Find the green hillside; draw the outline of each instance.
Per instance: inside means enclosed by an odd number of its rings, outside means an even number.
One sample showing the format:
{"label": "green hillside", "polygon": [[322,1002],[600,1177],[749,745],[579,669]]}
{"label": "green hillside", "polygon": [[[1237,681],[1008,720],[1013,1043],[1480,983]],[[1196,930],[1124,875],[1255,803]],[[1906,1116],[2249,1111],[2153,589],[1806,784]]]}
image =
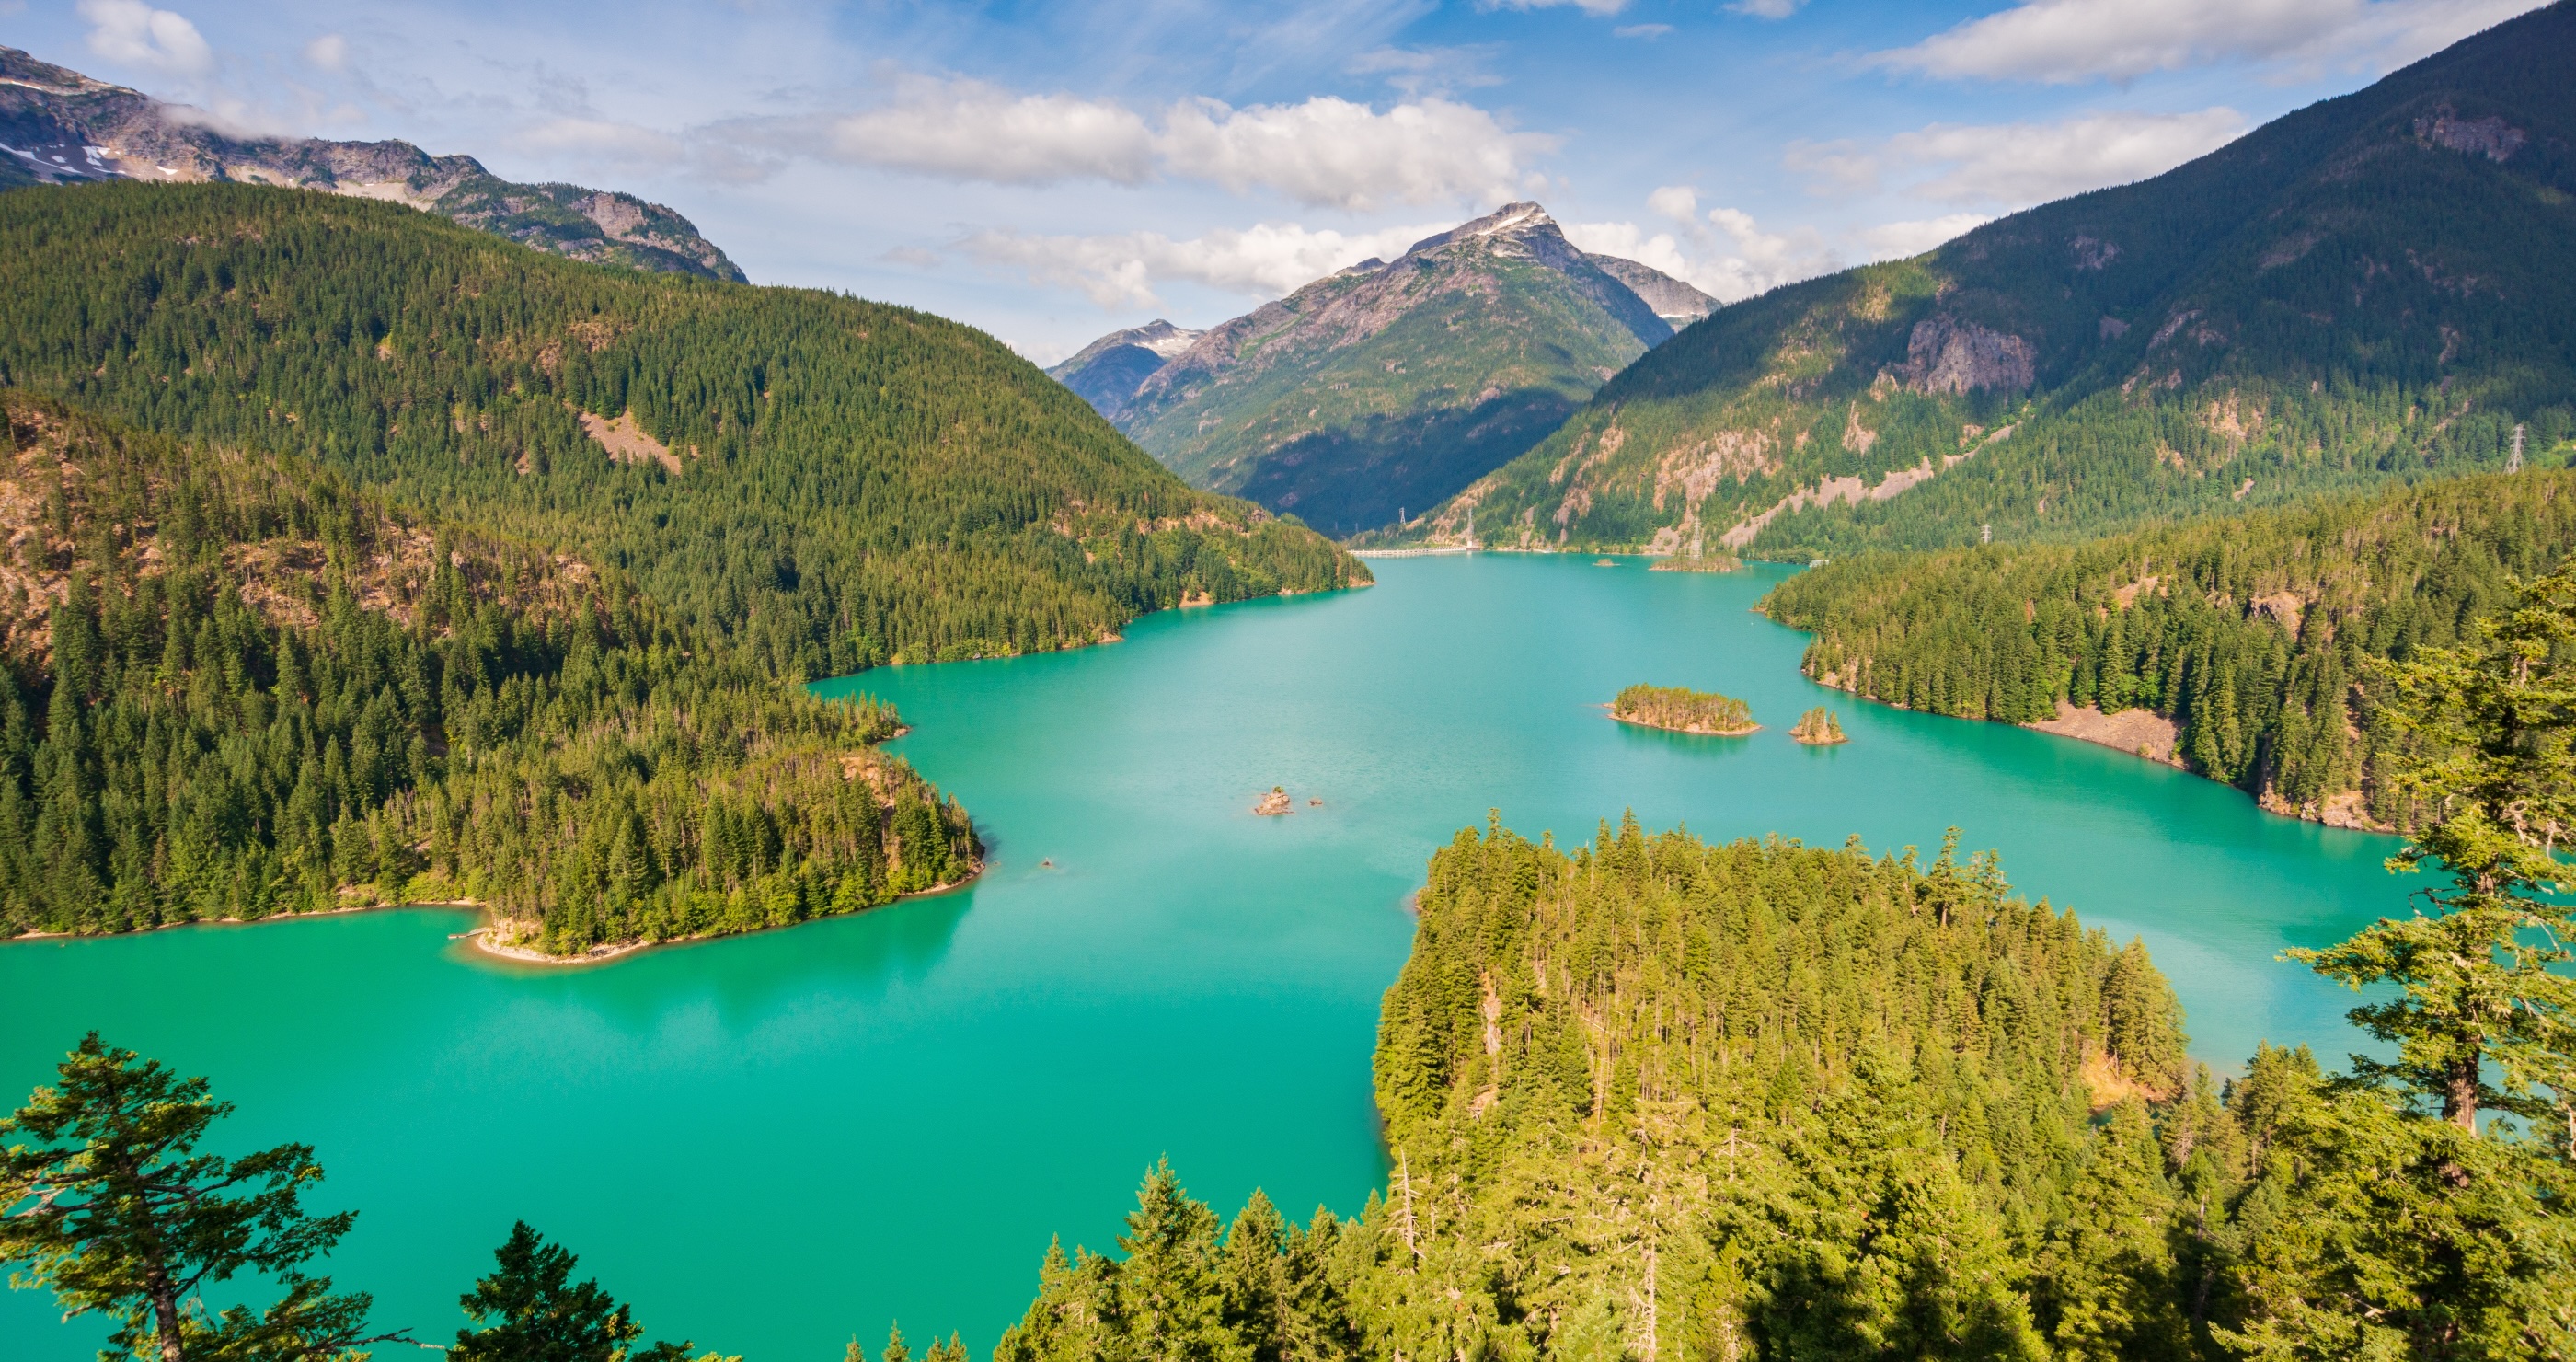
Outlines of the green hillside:
{"label": "green hillside", "polygon": [[2576,412],[2576,188],[2576,9],[2563,2],[2480,34],[2355,94],[2303,109],[2164,176],[2011,215],[1913,260],[1846,271],[1723,309],[1625,370],[1557,433],[1448,504],[1417,537],[1463,539],[1470,505],[1483,543],[1578,548],[1705,541],[1777,557],[1840,556],[1867,547],[1942,547],[1995,539],[2071,539],[2182,513],[2277,504],[2326,490],[2506,465],[2519,438],[2525,459],[2564,460]]}
{"label": "green hillside", "polygon": [[606,943],[725,933],[874,905],[972,873],[981,850],[964,811],[872,746],[896,727],[890,710],[813,700],[639,596],[623,575],[544,549],[398,510],[329,471],[118,429],[26,395],[6,392],[7,464],[0,472],[0,534],[18,547],[0,570],[0,937],[31,931],[90,933],[416,899],[472,898],[492,908],[501,937],[559,955]]}
{"label": "green hillside", "polygon": [[550,257],[394,205],[248,186],[103,184],[0,192],[0,381],[52,394],[170,435],[307,456],[391,500],[568,552],[627,576],[680,623],[742,646],[778,676],[821,677],[888,661],[996,655],[1089,643],[1194,591],[1221,601],[1364,582],[1365,570],[1317,536],[1236,501],[1190,490],[1140,453],[1079,400],[981,332],[920,313],[834,295],[602,269]]}
{"label": "green hillside", "polygon": [[1679,832],[1647,836],[1631,821],[1571,854],[1500,830],[1463,832],[1432,859],[1411,958],[1382,1003],[1375,1071],[1391,1176],[1359,1216],[1288,1223],[1258,1191],[1227,1228],[1162,1166],[1150,1171],[1112,1255],[1048,1251],[1031,1308],[996,1350],[996,1362],[1098,1362],[1147,1356],[1299,1362],[1465,1358],[1619,1362],[1880,1358],[2183,1362],[2231,1357],[2565,1358],[2576,1354],[2562,1276],[2576,1233],[2564,1143],[2462,1131],[2375,1078],[2331,1082],[2306,1050],[2261,1049],[2225,1087],[2187,1064],[2174,996],[2139,944],[2117,947],[2067,914],[2011,896],[1992,857],[1919,861],[1772,840],[1710,846]]}
{"label": "green hillside", "polygon": [[2463,641],[2468,624],[2512,597],[2512,580],[2553,569],[2576,547],[2576,472],[2531,472],[2466,478],[2310,506],[2192,522],[2074,545],[2002,545],[1929,554],[1869,554],[1802,573],[1772,590],[1763,607],[1775,621],[1815,633],[1803,664],[1808,674],[1872,699],[1959,717],[2026,723],[2055,717],[2059,701],[2109,712],[2143,708],[2177,723],[2176,757],[2198,773],[2242,787],[2274,808],[2337,821],[2411,825],[2416,811],[2380,778],[2387,752],[2404,739],[2380,720],[2376,665]]}
{"label": "green hillside", "polygon": [[1117,413],[1120,429],[1193,484],[1247,497],[1339,536],[1388,524],[1402,511],[1416,516],[1555,428],[1608,376],[1671,334],[1669,326],[1625,284],[1572,246],[1536,204],[1517,204],[1420,244],[1394,263],[1345,270],[1207,333],[1148,379]]}

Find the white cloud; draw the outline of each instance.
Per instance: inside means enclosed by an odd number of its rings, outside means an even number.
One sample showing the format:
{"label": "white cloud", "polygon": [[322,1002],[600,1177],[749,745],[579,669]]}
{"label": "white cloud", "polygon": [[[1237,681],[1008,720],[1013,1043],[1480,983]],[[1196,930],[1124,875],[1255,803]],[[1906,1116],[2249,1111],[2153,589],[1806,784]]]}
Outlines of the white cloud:
{"label": "white cloud", "polygon": [[1764,19],[1777,20],[1788,18],[1804,5],[1805,0],[1737,0],[1724,7],[1731,12]]}
{"label": "white cloud", "polygon": [[1962,212],[1924,220],[1892,222],[1864,230],[1857,234],[1871,260],[1903,259],[1926,252],[1993,219],[1983,214]]}
{"label": "white cloud", "polygon": [[1612,36],[1622,39],[1641,38],[1652,41],[1675,31],[1673,25],[1660,23],[1650,23],[1613,27]]}
{"label": "white cloud", "polygon": [[1628,0],[1478,0],[1478,8],[1487,10],[1502,9],[1525,11],[1572,6],[1593,17],[1606,17],[1618,14],[1626,7]]}
{"label": "white cloud", "polygon": [[[1552,137],[1512,131],[1482,108],[1433,94],[1384,109],[1324,95],[1293,104],[1234,107],[1212,99],[1183,100],[1163,110],[1158,125],[1121,104],[1066,95],[1021,95],[976,81],[907,77],[889,104],[831,122],[820,152],[831,159],[955,179],[1014,184],[1045,184],[1089,178],[1133,186],[1160,177],[1212,182],[1239,193],[1263,188],[1305,205],[1367,211],[1392,203],[1416,204],[1513,195],[1533,187],[1526,163],[1557,144]],[[797,133],[775,129],[745,135],[781,151],[795,147]]]}
{"label": "white cloud", "polygon": [[1555,144],[1553,139],[1510,132],[1484,109],[1434,96],[1378,112],[1365,105],[1321,95],[1295,105],[1258,106],[1237,110],[1209,99],[1173,107],[1157,146],[1170,173],[1211,181],[1238,192],[1261,186],[1308,205],[1366,211],[1387,203],[1423,204],[1475,197],[1508,196],[1527,187],[1524,159]]}
{"label": "white cloud", "polygon": [[889,105],[838,119],[827,131],[828,153],[837,159],[952,178],[1026,184],[1092,177],[1135,185],[1150,176],[1153,164],[1153,135],[1142,117],[1118,104],[1061,95],[1017,95],[979,81],[907,77]]}
{"label": "white cloud", "polygon": [[2225,144],[2246,130],[2244,116],[2224,106],[2178,114],[2094,113],[2047,124],[1958,125],[1936,124],[1870,144],[1849,141],[1792,145],[1785,159],[1791,169],[1807,173],[1822,192],[1865,192],[1891,188],[1933,203],[2016,208],[2102,187],[2148,178]]}
{"label": "white cloud", "polygon": [[2307,69],[2335,63],[2389,70],[2536,6],[2536,0],[2029,0],[2022,4],[1954,27],[1912,46],[1880,53],[1870,59],[1877,65],[1936,76],[2072,83],[2095,79],[2129,80],[2149,73],[2226,62],[2282,63]]}
{"label": "white cloud", "polygon": [[1648,196],[1647,202],[1650,209],[1660,215],[1684,222],[1692,222],[1697,216],[1697,194],[1688,186],[1664,186],[1653,190]]}
{"label": "white cloud", "polygon": [[80,0],[76,11],[93,26],[86,41],[91,51],[111,61],[169,73],[192,74],[207,72],[215,65],[210,46],[191,22],[176,12],[151,8],[140,0]]}
{"label": "white cloud", "polygon": [[1723,302],[1735,302],[1784,284],[1840,269],[1841,261],[1819,231],[1807,226],[1783,232],[1766,232],[1747,214],[1731,208],[1713,209],[1703,219],[1689,213],[1696,200],[1686,188],[1657,190],[1655,209],[1681,221],[1679,232],[1650,232],[1630,222],[1564,223],[1566,236],[1584,251],[1635,260],[1690,283]]}
{"label": "white cloud", "polygon": [[346,68],[348,57],[348,45],[344,36],[337,34],[327,34],[311,40],[303,50],[303,55],[311,65],[326,71],[340,71]]}
{"label": "white cloud", "polygon": [[1106,311],[1158,306],[1157,285],[1186,281],[1267,300],[1372,256],[1391,258],[1441,226],[1417,225],[1360,233],[1314,230],[1292,223],[1266,223],[1244,230],[1222,229],[1180,242],[1152,232],[1089,236],[1039,235],[993,230],[969,235],[954,248],[985,265],[1017,270],[1040,285],[1078,289]]}

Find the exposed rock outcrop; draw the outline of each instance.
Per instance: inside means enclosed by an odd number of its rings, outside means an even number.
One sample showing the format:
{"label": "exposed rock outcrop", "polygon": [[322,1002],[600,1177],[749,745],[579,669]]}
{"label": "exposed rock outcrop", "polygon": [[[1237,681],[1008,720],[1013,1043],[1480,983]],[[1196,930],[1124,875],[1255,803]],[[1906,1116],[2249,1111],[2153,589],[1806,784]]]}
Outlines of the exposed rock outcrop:
{"label": "exposed rock outcrop", "polygon": [[1908,359],[1897,371],[1897,377],[1908,389],[1924,393],[1961,395],[1974,390],[2020,392],[2035,384],[2035,351],[2023,337],[1994,331],[1944,313],[1917,321],[1908,340]]}

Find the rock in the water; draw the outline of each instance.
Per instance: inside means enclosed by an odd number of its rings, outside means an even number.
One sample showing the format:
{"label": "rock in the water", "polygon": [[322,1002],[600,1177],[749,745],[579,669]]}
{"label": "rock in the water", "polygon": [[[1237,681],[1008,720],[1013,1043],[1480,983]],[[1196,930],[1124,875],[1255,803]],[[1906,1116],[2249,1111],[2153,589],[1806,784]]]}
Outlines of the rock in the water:
{"label": "rock in the water", "polygon": [[1293,800],[1284,792],[1284,788],[1275,786],[1253,809],[1256,814],[1267,816],[1285,815],[1293,812]]}

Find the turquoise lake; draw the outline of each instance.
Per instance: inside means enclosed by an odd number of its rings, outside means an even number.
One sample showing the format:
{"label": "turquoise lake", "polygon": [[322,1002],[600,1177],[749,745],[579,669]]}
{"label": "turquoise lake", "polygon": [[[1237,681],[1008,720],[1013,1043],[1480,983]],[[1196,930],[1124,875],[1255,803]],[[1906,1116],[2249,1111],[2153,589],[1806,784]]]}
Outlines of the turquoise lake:
{"label": "turquoise lake", "polygon": [[[0,943],[0,1097],[19,1101],[85,1029],[209,1079],[241,1112],[218,1129],[221,1152],[306,1140],[331,1174],[311,1204],[363,1212],[327,1271],[378,1298],[378,1319],[443,1342],[461,1322],[455,1302],[518,1217],[567,1244],[651,1332],[763,1361],[831,1362],[854,1333],[874,1348],[895,1318],[916,1342],[957,1329],[980,1358],[1028,1301],[1049,1238],[1108,1248],[1143,1169],[1168,1153],[1191,1189],[1229,1215],[1256,1185],[1291,1212],[1357,1209],[1381,1175],[1368,1078],[1377,1001],[1409,947],[1407,899],[1434,847],[1497,808],[1507,826],[1576,843],[1629,808],[1649,827],[1934,851],[1954,823],[1967,849],[1998,848],[2012,883],[2150,947],[2185,1003],[2196,1055],[2230,1069],[2261,1039],[2312,1042],[2331,1063],[2354,1046],[2344,994],[2274,956],[2402,909],[2408,884],[2379,868],[2394,841],[2264,815],[2241,793],[2087,743],[1858,704],[1797,674],[1804,638],[1748,612],[1780,570],[1703,577],[1553,558],[1482,556],[1379,561],[1374,589],[1151,616],[1117,645],[1033,658],[888,670],[821,688],[893,699],[913,729],[894,748],[969,806],[992,848],[990,871],[968,889],[780,932],[676,947],[578,971],[506,966],[464,952],[465,913],[415,909],[97,940]],[[1745,739],[1686,738],[1612,723],[1603,702],[1635,680],[1721,690],[1747,699],[1766,730]],[[27,1362],[87,1360],[104,1329],[60,1322],[48,1295],[0,1291],[0,1354]],[[1839,709],[1850,745],[1800,748],[1785,730],[1811,704]],[[1249,808],[1273,784],[1295,797],[1293,816],[1258,819]]]}

